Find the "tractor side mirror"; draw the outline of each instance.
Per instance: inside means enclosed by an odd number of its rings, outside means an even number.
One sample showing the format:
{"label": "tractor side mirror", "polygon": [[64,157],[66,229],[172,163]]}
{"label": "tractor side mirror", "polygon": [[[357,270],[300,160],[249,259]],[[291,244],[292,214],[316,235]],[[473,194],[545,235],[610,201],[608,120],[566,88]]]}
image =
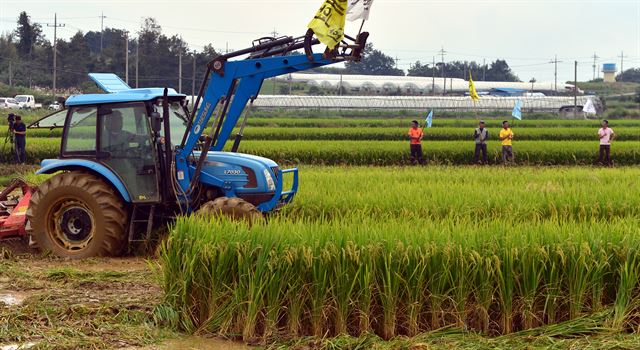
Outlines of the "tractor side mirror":
{"label": "tractor side mirror", "polygon": [[153,131],[157,133],[160,132],[160,131],[162,127],[162,118],[159,112],[152,112],[151,115],[151,126]]}

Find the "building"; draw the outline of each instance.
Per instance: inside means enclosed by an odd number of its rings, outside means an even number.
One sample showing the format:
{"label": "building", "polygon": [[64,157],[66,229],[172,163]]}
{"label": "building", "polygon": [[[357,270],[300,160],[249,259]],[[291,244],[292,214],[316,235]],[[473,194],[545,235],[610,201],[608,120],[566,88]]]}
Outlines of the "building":
{"label": "building", "polygon": [[604,63],[602,69],[603,75],[604,73],[603,80],[605,82],[615,82],[615,77],[617,69],[616,68],[616,64],[614,63]]}

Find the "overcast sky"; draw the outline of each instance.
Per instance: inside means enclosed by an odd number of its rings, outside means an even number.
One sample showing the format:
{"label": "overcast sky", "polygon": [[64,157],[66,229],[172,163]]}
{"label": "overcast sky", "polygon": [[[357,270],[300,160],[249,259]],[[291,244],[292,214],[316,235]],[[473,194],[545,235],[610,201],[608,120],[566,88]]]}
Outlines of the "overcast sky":
{"label": "overcast sky", "polygon": [[[430,62],[442,47],[446,52],[445,61],[460,60],[490,61],[499,58],[506,59],[520,79],[526,81],[534,77],[539,81],[553,81],[553,64],[548,63],[557,53],[559,61],[559,81],[573,80],[573,61],[579,61],[579,80],[590,80],[593,75],[593,54],[597,53],[599,63],[617,63],[619,69],[621,51],[625,54],[624,68],[640,66],[640,0],[493,0],[489,1],[455,0],[374,0],[370,21],[365,26],[375,47],[398,59],[398,67],[406,70],[414,61]],[[1,0],[0,5],[0,33],[14,30],[19,11],[26,11],[35,22],[52,23],[55,11],[65,27],[58,30],[59,37],[68,38],[78,31],[100,30],[100,13],[105,15],[104,26],[138,32],[142,17],[155,17],[166,35],[179,34],[194,50],[199,50],[209,42],[219,49],[239,49],[249,46],[252,40],[276,31],[282,35],[301,35],[323,0],[239,0],[227,1],[213,0],[201,1],[133,0],[75,1],[67,0],[27,1]],[[357,34],[359,23],[347,23],[347,33]],[[44,34],[50,40],[53,36],[53,29],[43,24]]]}

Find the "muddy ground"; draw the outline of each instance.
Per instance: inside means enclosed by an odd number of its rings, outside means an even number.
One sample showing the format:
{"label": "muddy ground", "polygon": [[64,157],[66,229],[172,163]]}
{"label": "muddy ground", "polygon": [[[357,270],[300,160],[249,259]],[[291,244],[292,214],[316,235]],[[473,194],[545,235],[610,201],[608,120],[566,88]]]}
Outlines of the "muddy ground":
{"label": "muddy ground", "polygon": [[162,295],[154,260],[137,257],[114,259],[105,258],[73,261],[41,256],[17,255],[0,248],[0,350],[27,349],[220,349],[247,349],[243,346],[222,340],[187,337],[157,326],[154,321],[153,312]]}

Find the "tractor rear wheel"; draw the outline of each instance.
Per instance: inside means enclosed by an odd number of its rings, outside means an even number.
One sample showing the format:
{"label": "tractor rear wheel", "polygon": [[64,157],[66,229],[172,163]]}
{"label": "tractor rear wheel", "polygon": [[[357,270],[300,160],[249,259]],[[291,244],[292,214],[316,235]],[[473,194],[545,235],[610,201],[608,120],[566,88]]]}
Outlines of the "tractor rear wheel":
{"label": "tractor rear wheel", "polygon": [[61,257],[79,259],[97,256],[115,256],[122,253],[126,242],[126,235],[127,213],[121,200],[111,187],[98,177],[87,173],[71,171],[56,175],[44,182],[32,196],[27,214],[30,225],[28,232],[42,250],[51,252]]}
{"label": "tractor rear wheel", "polygon": [[209,216],[222,215],[235,219],[252,221],[263,218],[262,213],[252,204],[240,198],[234,197],[219,197],[202,205],[196,214]]}

